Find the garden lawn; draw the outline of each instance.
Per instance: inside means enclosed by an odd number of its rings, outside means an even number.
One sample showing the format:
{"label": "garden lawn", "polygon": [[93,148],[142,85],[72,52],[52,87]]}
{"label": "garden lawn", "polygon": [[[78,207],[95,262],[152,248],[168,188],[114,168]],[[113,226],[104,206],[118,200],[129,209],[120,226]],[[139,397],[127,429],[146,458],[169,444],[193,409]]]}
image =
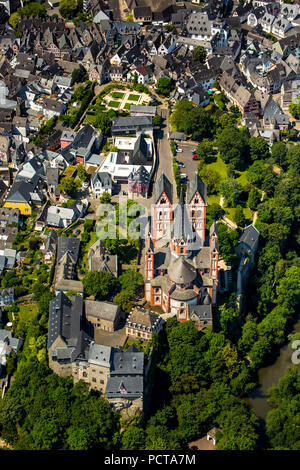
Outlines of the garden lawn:
{"label": "garden lawn", "polygon": [[112,93],[111,96],[113,98],[122,99],[124,97],[125,93],[123,92],[118,92],[116,91]]}
{"label": "garden lawn", "polygon": [[38,312],[38,306],[37,302],[33,301],[31,302],[23,302],[18,304],[18,306],[20,310],[17,315],[19,316],[19,318],[25,321],[30,321],[37,316]]}
{"label": "garden lawn", "polygon": [[114,108],[118,108],[120,104],[120,102],[116,101],[110,101],[108,104],[108,106]]}
{"label": "garden lawn", "polygon": [[138,101],[140,97],[140,95],[133,94],[129,94],[128,99],[128,101]]}
{"label": "garden lawn", "polygon": [[131,105],[131,104],[127,102],[124,106],[123,109],[129,110]]}
{"label": "garden lawn", "polygon": [[217,172],[221,176],[222,180],[226,179],[227,177],[227,167],[226,165],[221,158],[219,154],[218,153],[215,157],[217,158],[215,162],[214,160],[212,163],[205,164],[207,165],[204,166],[212,169]]}
{"label": "garden lawn", "polygon": [[219,204],[220,202],[220,195],[211,195],[207,197],[209,205],[215,204]]}
{"label": "garden lawn", "polygon": [[249,183],[246,176],[246,171],[242,172],[236,171],[236,174],[240,175],[236,178],[236,182],[237,181],[244,187],[249,184]]}
{"label": "garden lawn", "polygon": [[[235,208],[223,208],[225,212],[225,216],[233,222],[234,222],[234,216]],[[248,208],[243,208],[243,212],[245,217],[247,220],[247,222],[252,223],[253,219],[253,216],[251,210]]]}

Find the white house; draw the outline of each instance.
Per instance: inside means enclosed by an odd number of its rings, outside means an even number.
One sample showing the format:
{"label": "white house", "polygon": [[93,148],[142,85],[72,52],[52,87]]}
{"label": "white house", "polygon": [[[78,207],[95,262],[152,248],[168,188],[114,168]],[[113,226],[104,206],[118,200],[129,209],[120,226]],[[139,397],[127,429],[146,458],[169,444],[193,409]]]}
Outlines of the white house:
{"label": "white house", "polygon": [[98,198],[105,192],[109,193],[111,196],[113,191],[113,186],[111,174],[107,172],[96,172],[92,174],[91,179],[91,186],[93,194],[96,198]]}

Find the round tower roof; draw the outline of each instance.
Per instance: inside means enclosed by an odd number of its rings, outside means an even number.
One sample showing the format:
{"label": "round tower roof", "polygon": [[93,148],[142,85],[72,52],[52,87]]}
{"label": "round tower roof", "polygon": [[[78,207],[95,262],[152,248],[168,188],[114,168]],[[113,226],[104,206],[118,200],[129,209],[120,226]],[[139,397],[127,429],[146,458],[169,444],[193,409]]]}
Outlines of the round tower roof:
{"label": "round tower roof", "polygon": [[195,280],[197,273],[195,268],[182,257],[178,257],[168,268],[168,273],[170,280],[178,284],[187,284]]}

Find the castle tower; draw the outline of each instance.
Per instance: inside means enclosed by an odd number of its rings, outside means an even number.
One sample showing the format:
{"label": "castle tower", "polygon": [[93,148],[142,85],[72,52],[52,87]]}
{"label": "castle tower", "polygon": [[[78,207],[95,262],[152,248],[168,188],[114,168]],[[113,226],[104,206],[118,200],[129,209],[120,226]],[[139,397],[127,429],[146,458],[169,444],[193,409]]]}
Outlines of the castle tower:
{"label": "castle tower", "polygon": [[216,222],[213,222],[210,228],[210,276],[213,281],[213,286],[211,291],[212,303],[216,303],[217,292],[218,282],[218,271],[219,251],[218,234],[218,230]]}
{"label": "castle tower", "polygon": [[145,293],[145,297],[148,302],[153,302],[151,285],[150,282],[154,277],[154,248],[153,244],[150,233],[147,239],[145,249],[146,247],[145,256],[145,283],[144,287]]}
{"label": "castle tower", "polygon": [[207,197],[207,188],[206,184],[202,181],[197,172],[195,172],[194,177],[188,185],[186,198],[187,208],[188,217],[193,230],[196,232],[200,245],[200,246],[204,246],[205,242],[205,229],[206,217]]}
{"label": "castle tower", "polygon": [[170,182],[163,172],[156,182],[154,186],[154,204],[152,207],[152,237],[154,242],[159,239],[165,236],[170,238],[171,226],[171,222],[173,218],[173,211],[172,207],[173,195],[172,186]]}
{"label": "castle tower", "polygon": [[176,257],[184,255],[187,256],[189,253],[188,246],[188,242],[191,235],[189,236],[187,224],[188,223],[185,205],[185,199],[183,190],[181,189],[179,203],[176,208],[173,215],[174,222],[172,230],[172,237],[170,245],[170,248],[172,252]]}

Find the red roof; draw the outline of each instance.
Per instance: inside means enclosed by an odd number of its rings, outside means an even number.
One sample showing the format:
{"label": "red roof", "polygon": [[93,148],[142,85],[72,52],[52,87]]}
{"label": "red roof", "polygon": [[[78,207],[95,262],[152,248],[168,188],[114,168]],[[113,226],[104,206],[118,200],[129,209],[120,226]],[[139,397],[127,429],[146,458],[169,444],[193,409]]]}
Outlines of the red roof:
{"label": "red roof", "polygon": [[143,65],[139,65],[136,69],[140,74],[146,76],[144,75],[148,75],[148,73],[146,69]]}

